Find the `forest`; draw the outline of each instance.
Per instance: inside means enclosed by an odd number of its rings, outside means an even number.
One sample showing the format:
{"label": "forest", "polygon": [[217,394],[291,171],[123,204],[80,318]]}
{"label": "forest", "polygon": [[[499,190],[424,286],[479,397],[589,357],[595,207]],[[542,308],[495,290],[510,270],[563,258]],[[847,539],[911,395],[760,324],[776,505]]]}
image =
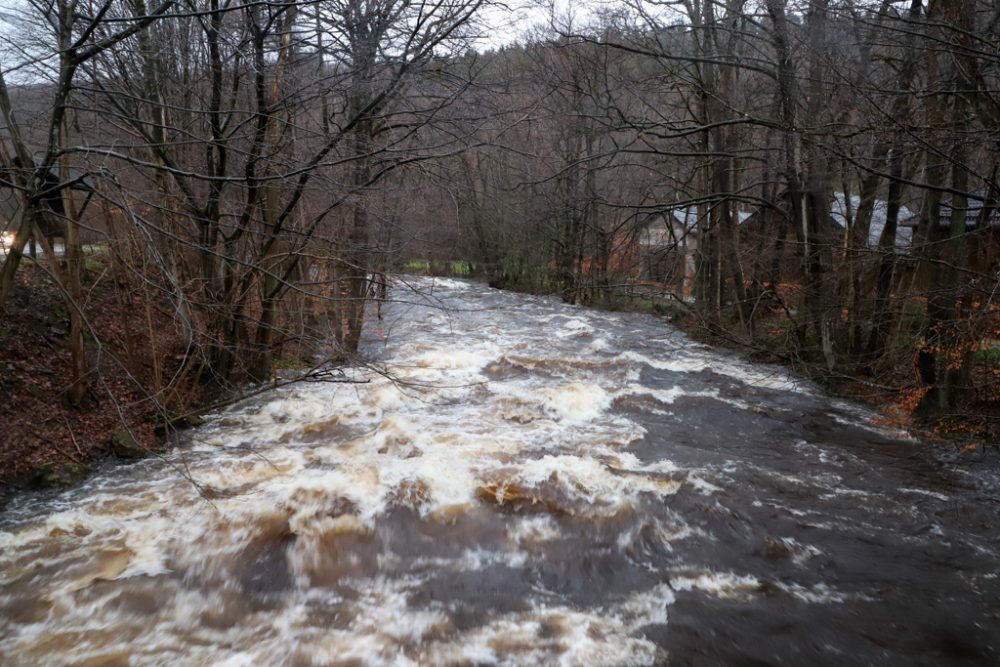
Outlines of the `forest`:
{"label": "forest", "polygon": [[295,379],[336,379],[336,367],[358,361],[362,332],[395,275],[434,272],[479,279],[495,287],[557,295],[568,303],[653,312],[703,339],[788,365],[829,387],[883,407],[886,423],[917,425],[965,444],[996,443],[1000,418],[1000,178],[1000,5],[982,0],[687,0],[536,6],[534,26],[501,40],[510,7],[479,0],[26,0],[3,8],[0,62],[0,362],[5,478],[29,473],[42,459],[81,465],[98,453],[153,448],[159,436],[198,421],[197,413],[259,387]]}

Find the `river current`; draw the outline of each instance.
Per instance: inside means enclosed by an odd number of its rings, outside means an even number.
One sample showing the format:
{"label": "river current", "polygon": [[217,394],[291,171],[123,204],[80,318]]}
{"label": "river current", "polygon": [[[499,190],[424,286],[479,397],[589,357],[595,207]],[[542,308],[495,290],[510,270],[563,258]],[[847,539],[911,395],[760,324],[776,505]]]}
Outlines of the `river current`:
{"label": "river current", "polygon": [[810,383],[695,343],[651,316],[600,312],[454,280],[400,279],[381,319],[369,326],[363,349],[371,364],[345,370],[352,383],[299,383],[268,392],[213,417],[164,458],[111,469],[64,493],[21,496],[0,514],[0,665],[265,665],[703,665],[996,664],[1000,657],[1000,473],[991,456],[964,456],[873,425],[871,412],[824,395]]}

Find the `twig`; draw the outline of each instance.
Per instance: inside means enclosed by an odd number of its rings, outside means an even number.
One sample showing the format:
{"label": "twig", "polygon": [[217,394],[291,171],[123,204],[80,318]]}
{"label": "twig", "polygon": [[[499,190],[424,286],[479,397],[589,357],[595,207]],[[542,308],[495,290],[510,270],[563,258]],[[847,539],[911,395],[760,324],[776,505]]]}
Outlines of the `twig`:
{"label": "twig", "polygon": [[80,447],[68,419],[64,415],[63,419],[69,432],[72,441],[76,449],[81,456],[82,457],[86,457],[86,455]]}

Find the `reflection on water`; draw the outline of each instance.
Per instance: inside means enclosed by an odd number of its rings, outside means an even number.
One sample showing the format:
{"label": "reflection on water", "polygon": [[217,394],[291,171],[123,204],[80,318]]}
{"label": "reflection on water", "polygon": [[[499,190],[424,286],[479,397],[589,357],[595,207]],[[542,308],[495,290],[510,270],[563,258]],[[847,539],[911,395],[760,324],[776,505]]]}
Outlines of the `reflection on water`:
{"label": "reflection on water", "polygon": [[455,281],[421,279],[395,290],[396,300],[368,333],[366,353],[399,377],[395,383],[373,368],[349,371],[360,384],[303,384],[276,391],[226,412],[195,432],[168,462],[149,461],[109,472],[64,495],[24,498],[0,518],[0,663],[15,665],[643,665],[667,663],[904,664],[995,660],[1000,593],[995,470],[988,464],[938,460],[923,444],[868,426],[865,411],[827,398],[776,368],[752,366],[699,345],[646,316],[601,313]]}

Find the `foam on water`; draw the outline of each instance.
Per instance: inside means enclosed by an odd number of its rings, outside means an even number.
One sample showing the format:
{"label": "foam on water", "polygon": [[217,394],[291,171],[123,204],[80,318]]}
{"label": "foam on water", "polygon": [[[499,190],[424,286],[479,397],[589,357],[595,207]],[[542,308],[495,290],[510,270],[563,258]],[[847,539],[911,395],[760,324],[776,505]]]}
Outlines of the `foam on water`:
{"label": "foam on water", "polygon": [[670,579],[670,587],[676,591],[686,591],[699,590],[721,598],[738,599],[748,599],[759,592],[761,583],[756,577],[725,572],[707,572],[703,573],[676,575]]}
{"label": "foam on water", "polygon": [[[784,370],[777,368],[763,368],[723,357],[716,352],[685,342],[682,354],[652,356],[633,350],[624,351],[616,355],[617,359],[645,365],[655,369],[681,373],[710,372],[730,377],[748,385],[783,391],[792,391],[807,393],[813,390],[810,384],[791,376]],[[681,349],[675,341],[669,350],[676,353]]]}
{"label": "foam on water", "polygon": [[[574,516],[613,516],[640,503],[642,497],[666,498],[681,485],[624,457],[615,468],[602,460],[644,433],[628,419],[606,416],[616,389],[585,369],[572,381],[551,385],[532,377],[498,382],[482,370],[502,355],[494,340],[460,328],[462,321],[433,310],[410,315],[415,329],[431,328],[431,336],[387,347],[386,365],[395,376],[421,384],[396,383],[384,374],[355,369],[348,372],[360,385],[293,385],[222,414],[191,436],[191,446],[173,454],[173,466],[151,467],[139,498],[116,495],[114,479],[95,480],[96,492],[76,494],[66,509],[31,517],[0,532],[4,590],[41,585],[45,623],[19,623],[2,643],[4,652],[28,663],[42,655],[56,662],[64,640],[97,627],[129,628],[149,642],[158,625],[177,638],[177,645],[157,639],[162,654],[229,664],[262,664],[278,658],[291,642],[314,663],[355,658],[367,664],[404,664],[473,656],[502,663],[640,664],[657,653],[649,642],[629,637],[635,619],[539,603],[536,611],[498,616],[477,629],[452,637],[447,610],[411,607],[406,591],[420,587],[421,575],[372,579],[379,566],[364,561],[393,508],[412,510],[425,521],[445,525],[484,506],[534,505]],[[562,530],[546,515],[510,520],[507,548],[470,548],[453,557],[414,557],[408,564],[417,569],[475,570],[492,566],[519,567],[526,561],[520,545],[538,545],[558,539]],[[257,615],[239,611],[246,603],[221,602],[213,586],[247,587],[246,566],[277,569],[266,574],[282,600],[276,621],[254,631]],[[165,603],[143,630],[121,612],[117,597],[95,595],[85,606],[78,596],[141,576],[154,579]],[[339,603],[350,621],[336,631],[319,633],[312,619],[316,599],[328,604],[337,595],[321,592],[333,585],[351,589],[351,599]],[[184,621],[231,607],[241,627],[213,633]],[[561,318],[555,337],[566,340],[590,334],[595,328],[582,317]],[[511,429],[508,418],[514,398],[528,419],[520,429]],[[460,289],[459,284],[439,283],[436,289]],[[384,550],[379,558],[402,561]],[[539,640],[542,626],[553,639]]]}

